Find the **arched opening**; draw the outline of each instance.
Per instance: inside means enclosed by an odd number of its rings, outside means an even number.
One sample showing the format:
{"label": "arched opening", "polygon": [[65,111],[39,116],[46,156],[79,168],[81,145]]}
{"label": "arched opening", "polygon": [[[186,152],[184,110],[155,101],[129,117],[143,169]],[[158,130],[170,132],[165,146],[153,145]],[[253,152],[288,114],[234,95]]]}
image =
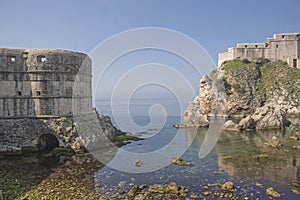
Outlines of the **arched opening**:
{"label": "arched opening", "polygon": [[59,147],[59,142],[58,140],[54,135],[50,134],[45,134],[41,135],[38,139],[37,143],[37,147],[39,151],[52,151],[54,148]]}

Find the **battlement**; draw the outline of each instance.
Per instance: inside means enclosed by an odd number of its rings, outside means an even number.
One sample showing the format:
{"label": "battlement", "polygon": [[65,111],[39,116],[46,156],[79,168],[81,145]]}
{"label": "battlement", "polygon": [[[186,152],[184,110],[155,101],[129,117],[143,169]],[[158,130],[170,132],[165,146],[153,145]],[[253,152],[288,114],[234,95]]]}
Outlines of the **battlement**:
{"label": "battlement", "polygon": [[[92,112],[92,93],[91,89],[92,81],[91,60],[86,54],[66,50],[48,49],[20,49],[0,48],[0,118],[16,118],[49,117],[71,116],[75,114],[83,114]],[[76,82],[76,88],[73,87]]]}
{"label": "battlement", "polygon": [[266,58],[272,61],[280,60],[285,61],[292,67],[296,67],[300,68],[300,33],[282,33],[280,34],[274,34],[273,38],[267,38],[267,43],[239,43],[236,47],[228,48],[228,51],[223,53],[219,53],[218,58],[218,67],[220,67],[224,61],[229,60],[236,58],[241,58],[241,59],[245,58],[250,59],[255,57],[259,57]]}

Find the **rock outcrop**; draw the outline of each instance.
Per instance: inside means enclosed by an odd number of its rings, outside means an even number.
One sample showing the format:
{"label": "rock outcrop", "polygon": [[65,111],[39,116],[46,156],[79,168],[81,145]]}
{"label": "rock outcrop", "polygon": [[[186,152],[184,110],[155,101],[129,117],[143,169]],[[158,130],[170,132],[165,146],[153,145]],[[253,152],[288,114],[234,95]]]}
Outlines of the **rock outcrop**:
{"label": "rock outcrop", "polygon": [[190,103],[186,111],[185,112],[183,120],[184,125],[188,127],[197,126],[202,127],[206,127],[209,125],[208,116],[211,110],[211,101],[212,97],[211,93],[212,89],[211,80],[208,76],[203,76],[203,77],[200,81],[200,85],[199,94],[194,100],[194,101]]}
{"label": "rock outcrop", "polygon": [[[98,140],[107,141],[111,141],[119,145],[123,142],[117,138],[118,136],[127,134],[115,128],[108,116],[101,115],[96,112],[86,115],[80,116],[79,120],[74,117],[65,117],[46,119],[10,119],[2,120],[0,124],[0,136],[2,137],[2,141],[0,144],[0,152],[17,151],[26,149],[26,151],[44,151],[48,145],[49,146],[51,142],[57,144],[50,148],[49,150],[59,146],[72,149],[75,152],[86,151],[87,144],[92,143],[97,144]],[[86,135],[80,133],[80,129],[87,133]],[[83,126],[78,122],[84,122]],[[8,130],[7,127],[14,127]],[[102,139],[106,137],[106,140]]]}
{"label": "rock outcrop", "polygon": [[[238,124],[231,124],[232,127],[236,126],[238,130],[265,129],[278,129],[283,128],[290,125],[290,121],[287,118],[287,108],[278,106],[272,104],[268,104],[262,107],[258,107],[254,113],[240,120]],[[224,129],[226,129],[225,125],[229,122],[225,122]]]}
{"label": "rock outcrop", "polygon": [[290,67],[285,63],[281,61],[271,62],[266,59],[260,58],[256,58],[251,61],[244,59],[243,60],[237,59],[225,62],[220,68],[211,72],[210,77],[204,75],[200,82],[200,90],[194,101],[190,103],[185,113],[183,124],[187,126],[209,126],[209,116],[216,115],[216,111],[223,107],[224,111],[217,114],[228,117],[237,118],[243,118],[237,124],[232,121],[228,121],[223,127],[224,130],[270,129],[275,129],[284,128],[289,125],[300,126],[300,69]]}

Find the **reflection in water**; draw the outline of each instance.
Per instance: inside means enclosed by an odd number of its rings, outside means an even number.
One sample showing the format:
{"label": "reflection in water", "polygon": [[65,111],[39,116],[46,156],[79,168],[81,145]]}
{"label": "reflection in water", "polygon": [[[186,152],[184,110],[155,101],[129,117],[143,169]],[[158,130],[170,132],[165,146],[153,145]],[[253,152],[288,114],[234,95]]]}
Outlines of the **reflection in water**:
{"label": "reflection in water", "polygon": [[[209,184],[220,184],[226,181],[233,181],[239,190],[237,192],[240,197],[251,196],[262,199],[268,198],[265,192],[267,187],[274,187],[281,193],[285,193],[284,199],[297,199],[297,196],[291,192],[292,182],[299,180],[300,156],[298,150],[294,150],[291,146],[300,144],[300,142],[289,138],[294,132],[290,130],[284,131],[230,132],[223,131],[217,143],[212,151],[204,158],[200,159],[198,155],[204,139],[208,133],[206,128],[199,128],[195,136],[195,128],[182,129],[181,145],[190,146],[186,152],[182,155],[182,159],[192,162],[192,166],[188,167],[177,166],[170,163],[167,167],[150,173],[137,174],[120,172],[112,169],[106,166],[95,173],[95,184],[101,184],[102,187],[96,189],[98,193],[116,192],[120,190],[128,191],[133,184],[141,185],[145,183],[149,185],[156,184],[164,184],[172,182],[177,182],[177,184],[186,186],[192,191],[200,193],[204,192],[203,186]],[[176,129],[167,127],[155,136],[124,146],[124,150],[135,152],[146,152],[153,151],[162,147],[164,141],[170,141],[176,134]],[[283,143],[283,147],[279,149],[267,147],[264,143],[270,141],[274,135]],[[262,184],[266,187],[262,188],[255,186],[257,182]],[[136,168],[133,162],[131,168]],[[169,124],[174,124],[175,120]]]}
{"label": "reflection in water", "polygon": [[[288,130],[287,131],[277,130],[273,130],[271,131],[261,131],[240,133],[236,132],[224,132],[217,145],[216,149],[218,153],[218,162],[220,170],[224,170],[230,176],[236,176],[243,179],[256,178],[264,179],[267,182],[273,181],[281,185],[291,184],[292,181],[299,181],[300,169],[300,156],[298,152],[291,147],[299,142],[292,139],[289,137],[294,133]],[[267,147],[264,142],[270,141],[273,136],[276,136],[284,145],[280,149]],[[229,157],[231,159],[225,159]]]}

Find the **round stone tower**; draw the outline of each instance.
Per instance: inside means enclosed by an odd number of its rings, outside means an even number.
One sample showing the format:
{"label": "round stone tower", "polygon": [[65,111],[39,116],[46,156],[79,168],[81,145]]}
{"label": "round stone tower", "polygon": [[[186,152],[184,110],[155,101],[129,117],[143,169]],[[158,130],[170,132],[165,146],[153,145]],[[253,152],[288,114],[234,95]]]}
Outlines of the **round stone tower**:
{"label": "round stone tower", "polygon": [[[92,81],[91,60],[86,54],[65,50],[41,49],[16,49],[0,48],[0,151],[10,151],[19,150],[25,147],[40,147],[47,148],[47,144],[51,144],[49,148],[52,148],[58,145],[63,146],[74,141],[69,141],[69,132],[73,130],[72,117],[93,115],[92,102]],[[60,124],[68,124],[68,129],[65,127],[58,127],[55,122],[59,122],[60,119]],[[62,116],[67,121],[63,123]]]}
{"label": "round stone tower", "polygon": [[91,65],[91,60],[86,54],[64,50],[42,49],[8,49],[0,48],[0,118],[49,118],[67,116],[71,116],[74,114],[86,114],[92,112]]}

